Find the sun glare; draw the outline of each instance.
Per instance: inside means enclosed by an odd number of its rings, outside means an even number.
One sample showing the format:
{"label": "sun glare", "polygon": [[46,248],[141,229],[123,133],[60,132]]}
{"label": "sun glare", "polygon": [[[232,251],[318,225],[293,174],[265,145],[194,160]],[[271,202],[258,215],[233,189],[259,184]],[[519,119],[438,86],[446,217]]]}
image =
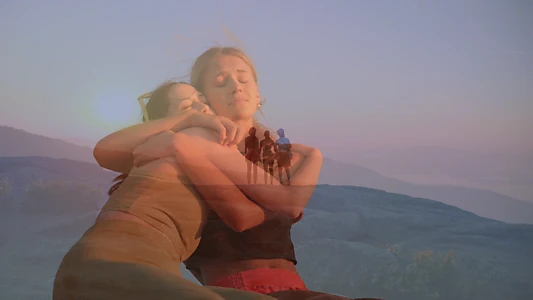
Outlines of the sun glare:
{"label": "sun glare", "polygon": [[108,89],[100,92],[95,95],[91,114],[95,117],[95,121],[104,126],[110,128],[120,128],[141,122],[141,111],[137,101],[136,96],[132,93],[122,89]]}

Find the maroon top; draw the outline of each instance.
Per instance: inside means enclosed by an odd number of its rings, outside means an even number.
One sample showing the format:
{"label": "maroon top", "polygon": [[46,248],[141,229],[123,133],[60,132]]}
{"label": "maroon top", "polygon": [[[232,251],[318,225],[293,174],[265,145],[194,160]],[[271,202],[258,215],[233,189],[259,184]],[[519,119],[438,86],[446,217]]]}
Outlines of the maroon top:
{"label": "maroon top", "polygon": [[255,259],[285,259],[297,264],[295,255],[294,246],[291,239],[290,231],[294,220],[278,215],[272,217],[263,223],[253,228],[240,232],[235,232],[224,223],[215,212],[211,211],[208,216],[207,221],[202,233],[202,237],[199,246],[189,259],[184,262],[187,269],[197,269],[203,260],[208,259],[242,260]]}

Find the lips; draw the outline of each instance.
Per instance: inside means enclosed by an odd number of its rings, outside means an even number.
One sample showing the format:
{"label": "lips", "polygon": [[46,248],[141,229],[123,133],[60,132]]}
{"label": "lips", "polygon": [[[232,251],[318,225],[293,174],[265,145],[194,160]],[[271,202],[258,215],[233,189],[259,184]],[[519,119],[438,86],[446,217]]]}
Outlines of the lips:
{"label": "lips", "polygon": [[243,97],[235,97],[232,102],[234,103],[238,103],[247,102],[248,100]]}

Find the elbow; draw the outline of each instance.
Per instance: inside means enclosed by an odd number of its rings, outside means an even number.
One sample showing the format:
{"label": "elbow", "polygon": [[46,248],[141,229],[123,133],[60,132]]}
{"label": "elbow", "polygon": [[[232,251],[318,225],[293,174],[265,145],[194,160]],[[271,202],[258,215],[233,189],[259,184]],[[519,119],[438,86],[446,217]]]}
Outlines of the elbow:
{"label": "elbow", "polygon": [[234,231],[237,232],[242,232],[252,228],[260,224],[239,220],[238,220],[230,222],[231,223],[227,225]]}
{"label": "elbow", "polygon": [[298,218],[303,211],[303,208],[299,207],[291,207],[291,208],[287,210],[284,214],[287,218],[294,219]]}
{"label": "elbow", "polygon": [[292,194],[287,197],[282,199],[281,203],[274,205],[270,205],[266,208],[287,218],[297,218],[303,210],[303,206],[299,203],[303,203],[302,198],[295,194]]}
{"label": "elbow", "polygon": [[262,214],[258,214],[254,216],[250,216],[245,214],[240,214],[236,215],[225,223],[235,232],[242,232],[255,227],[261,224],[266,220],[266,216],[264,212]]}
{"label": "elbow", "polygon": [[311,153],[310,152],[309,156],[319,160],[322,162],[323,158],[322,152],[317,148],[312,148]]}
{"label": "elbow", "polygon": [[249,229],[253,227],[254,226],[247,226],[244,224],[232,224],[230,227],[233,231],[238,232],[240,232],[239,233]]}
{"label": "elbow", "polygon": [[104,151],[102,149],[101,145],[98,143],[93,150],[93,156],[95,160],[100,167],[104,167],[108,165],[108,163],[106,163]]}
{"label": "elbow", "polygon": [[290,193],[288,194],[286,199],[283,203],[292,203],[289,205],[285,205],[280,213],[289,218],[294,219],[298,218],[300,216],[311,197],[314,190],[314,186],[301,186],[291,185],[289,188]]}
{"label": "elbow", "polygon": [[103,147],[100,143],[95,146],[93,150],[93,156],[98,165],[103,168],[117,172],[128,173],[133,166],[133,155],[130,153],[122,153],[115,151],[110,150],[104,145]]}
{"label": "elbow", "polygon": [[114,149],[114,147],[112,143],[108,142],[108,137],[105,137],[98,141],[93,150],[93,156],[96,161],[100,166],[105,168],[111,166],[109,165],[113,165],[113,159],[114,161],[113,153],[112,149]]}

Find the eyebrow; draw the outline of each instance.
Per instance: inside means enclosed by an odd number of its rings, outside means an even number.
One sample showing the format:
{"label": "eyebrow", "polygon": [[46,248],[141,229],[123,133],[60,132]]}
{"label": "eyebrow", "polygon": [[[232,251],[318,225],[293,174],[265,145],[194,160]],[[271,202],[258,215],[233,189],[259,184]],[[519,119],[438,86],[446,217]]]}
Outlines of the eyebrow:
{"label": "eyebrow", "polygon": [[[193,101],[187,98],[187,99],[180,100],[178,104],[178,108],[181,108],[183,106],[188,106],[192,105]],[[189,101],[191,103],[187,103],[186,105],[182,103],[185,103],[185,101]]]}
{"label": "eyebrow", "polygon": [[[220,71],[215,77],[219,77],[218,76],[227,74],[229,72],[224,71]],[[237,69],[237,72],[240,73],[248,73],[248,71],[241,69]]]}

